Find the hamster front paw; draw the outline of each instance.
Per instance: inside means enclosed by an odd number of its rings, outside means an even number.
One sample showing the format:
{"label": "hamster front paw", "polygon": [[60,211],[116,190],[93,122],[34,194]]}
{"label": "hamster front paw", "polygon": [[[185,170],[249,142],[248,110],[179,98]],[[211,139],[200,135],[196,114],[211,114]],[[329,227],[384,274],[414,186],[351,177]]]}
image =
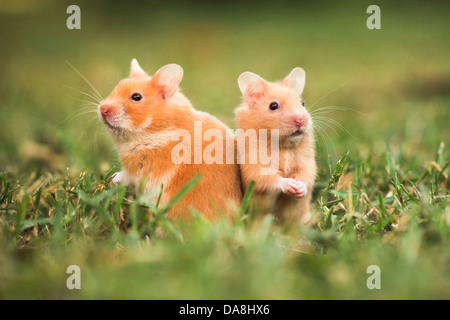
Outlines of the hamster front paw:
{"label": "hamster front paw", "polygon": [[298,180],[300,181],[296,181],[298,187],[297,192],[295,196],[297,198],[302,198],[306,196],[307,194],[307,188],[306,184],[302,181]]}
{"label": "hamster front paw", "polygon": [[115,173],[113,177],[112,181],[114,184],[123,183],[125,182],[125,173],[122,171]]}
{"label": "hamster front paw", "polygon": [[282,192],[289,195],[294,196],[296,196],[297,195],[299,191],[299,187],[298,182],[291,178],[282,178],[279,180],[279,184]]}

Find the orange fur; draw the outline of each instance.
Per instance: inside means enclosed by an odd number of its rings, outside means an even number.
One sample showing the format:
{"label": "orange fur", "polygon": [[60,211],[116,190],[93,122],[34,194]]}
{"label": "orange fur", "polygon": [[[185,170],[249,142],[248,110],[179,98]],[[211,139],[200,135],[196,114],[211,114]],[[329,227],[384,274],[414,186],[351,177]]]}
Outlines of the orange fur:
{"label": "orange fur", "polygon": [[[182,75],[181,67],[174,65],[168,65],[157,71],[153,77],[146,75],[134,60],[130,77],[121,81],[106,100],[102,101],[99,111],[100,116],[109,127],[117,147],[123,168],[118,181],[138,186],[143,181],[145,191],[157,188],[164,184],[161,206],[165,204],[190,180],[199,173],[202,175],[202,181],[168,212],[168,217],[186,220],[192,219],[189,207],[193,207],[213,222],[222,213],[231,217],[239,206],[242,197],[239,168],[237,164],[225,164],[225,151],[223,164],[194,164],[194,121],[202,121],[202,133],[211,128],[219,130],[225,137],[229,137],[234,143],[228,146],[230,153],[235,151],[234,139],[227,130],[226,126],[211,115],[195,110],[178,88]],[[171,134],[178,129],[188,130],[191,137],[191,164],[176,164],[171,160],[172,148],[180,142],[171,140]],[[142,95],[142,101],[133,101],[130,97],[134,92]],[[210,142],[202,140],[202,153]],[[228,149],[224,138],[223,151]]]}
{"label": "orange fur", "polygon": [[[297,67],[282,83],[273,83],[267,82],[255,74],[247,73],[242,74],[239,80],[239,85],[244,96],[245,100],[236,110],[237,127],[244,130],[253,129],[278,129],[280,142],[279,153],[279,165],[275,174],[269,175],[262,175],[260,169],[269,166],[261,164],[260,160],[255,164],[249,164],[250,153],[256,151],[247,144],[239,147],[239,153],[245,156],[245,163],[240,165],[243,188],[246,189],[252,179],[256,182],[254,194],[254,206],[256,210],[265,214],[274,213],[281,221],[293,223],[304,223],[310,219],[309,207],[317,169],[315,160],[314,141],[311,117],[300,102],[300,96],[304,83],[304,71],[302,75]],[[302,181],[307,186],[307,195],[301,198],[295,197],[283,191],[283,185],[287,178],[291,178],[297,181]],[[296,129],[292,120],[298,118],[304,120],[305,126],[300,136],[292,136]],[[269,105],[273,102],[277,102],[280,108],[276,110],[270,110]],[[270,138],[267,145],[270,152]],[[257,134],[258,141],[261,135]]]}

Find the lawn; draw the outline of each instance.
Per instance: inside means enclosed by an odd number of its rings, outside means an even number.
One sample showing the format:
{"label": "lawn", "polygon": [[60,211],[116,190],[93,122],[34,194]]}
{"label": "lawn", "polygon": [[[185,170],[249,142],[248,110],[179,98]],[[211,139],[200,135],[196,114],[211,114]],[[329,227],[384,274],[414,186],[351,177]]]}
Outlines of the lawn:
{"label": "lawn", "polygon": [[[382,30],[369,30],[366,25],[368,1],[303,3],[295,2],[236,2],[128,1],[126,5],[102,1],[76,1],[81,9],[81,30],[66,29],[68,1],[0,1],[1,52],[0,105],[0,299],[88,299],[92,298],[183,299],[450,299],[450,217],[449,194],[450,154],[450,80],[448,2],[379,1]],[[236,80],[242,71],[252,71],[270,80],[283,79],[296,65],[306,70],[305,105],[315,117],[319,172],[313,196],[314,223],[309,226],[278,226],[270,216],[259,221],[245,199],[237,220],[210,224],[197,215],[191,225],[165,219],[166,207],[160,207],[122,185],[111,185],[111,175],[121,167],[107,129],[100,123],[90,97],[82,92],[93,92],[78,71],[106,98],[120,79],[127,76],[131,59],[135,57],[149,74],[168,63],[178,63],[184,68],[183,91],[197,109],[211,113],[234,129],[234,110],[242,99]],[[69,290],[66,285],[68,265],[79,265],[81,272],[81,290]],[[381,289],[369,290],[366,285],[368,266],[380,266]],[[167,228],[166,238],[156,236],[159,227]],[[148,219],[149,207],[158,213]]]}

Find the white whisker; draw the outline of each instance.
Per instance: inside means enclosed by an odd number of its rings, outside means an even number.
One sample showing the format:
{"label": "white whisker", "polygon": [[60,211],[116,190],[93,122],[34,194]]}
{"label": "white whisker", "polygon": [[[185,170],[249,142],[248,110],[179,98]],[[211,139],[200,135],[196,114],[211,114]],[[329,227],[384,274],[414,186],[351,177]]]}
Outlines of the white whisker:
{"label": "white whisker", "polygon": [[73,66],[67,61],[66,62],[81,78],[93,89],[95,94],[99,99],[100,101],[104,99],[102,97],[101,95],[88,79],[83,75]]}
{"label": "white whisker", "polygon": [[321,97],[312,104],[309,108],[310,109],[317,103],[330,94],[334,92],[345,85],[353,79],[350,79],[348,80],[334,89],[330,91]]}
{"label": "white whisker", "polygon": [[85,95],[90,98],[94,100],[93,102],[99,103],[102,101],[99,98],[94,95],[88,93],[79,89],[66,85],[62,85],[65,87],[73,90]]}
{"label": "white whisker", "polygon": [[[319,137],[325,142],[326,148],[328,153],[330,153],[330,149],[332,149],[332,152],[336,153],[336,150],[332,141],[329,135],[328,134],[320,124],[318,126],[314,128],[315,132],[318,133]],[[322,136],[325,135],[326,137]],[[318,130],[320,131],[317,131]]]}
{"label": "white whisker", "polygon": [[312,115],[319,114],[327,114],[336,111],[350,111],[355,112],[361,115],[366,116],[368,116],[366,114],[358,110],[351,108],[340,106],[326,106],[324,107],[318,108],[310,111],[309,113]]}
{"label": "white whisker", "polygon": [[59,126],[64,123],[68,121],[86,114],[91,113],[97,113],[97,111],[92,109],[92,107],[88,106],[90,107],[85,107],[75,111],[75,112],[72,113],[63,120],[55,125],[55,126]]}
{"label": "white whisker", "polygon": [[[326,122],[321,122],[320,120],[316,120],[315,122],[319,121],[318,122],[320,123],[318,124],[324,125],[328,127],[330,129],[336,134],[337,134],[337,133],[336,129],[333,126]],[[323,130],[323,127],[322,128]]]}

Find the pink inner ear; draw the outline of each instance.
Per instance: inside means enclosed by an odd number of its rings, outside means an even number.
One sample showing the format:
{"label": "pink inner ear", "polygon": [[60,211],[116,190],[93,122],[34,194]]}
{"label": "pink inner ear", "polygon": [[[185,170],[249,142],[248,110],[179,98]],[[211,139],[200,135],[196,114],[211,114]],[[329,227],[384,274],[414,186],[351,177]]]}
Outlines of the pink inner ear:
{"label": "pink inner ear", "polygon": [[162,80],[161,74],[156,73],[152,79],[157,87],[158,87],[163,98],[164,99],[168,99],[172,97],[175,93],[177,89],[177,85],[176,81],[166,79]]}
{"label": "pink inner ear", "polygon": [[167,84],[161,85],[161,91],[164,99],[167,99],[172,97],[175,93],[177,88],[174,83],[169,83],[171,84]]}
{"label": "pink inner ear", "polygon": [[256,101],[261,94],[262,93],[258,91],[254,91],[248,90],[246,96],[246,100],[249,107],[253,107],[256,102]]}
{"label": "pink inner ear", "polygon": [[258,81],[260,82],[254,84],[250,86],[249,87],[246,94],[246,100],[249,107],[253,107],[257,101],[264,93],[267,87],[266,83],[262,82],[264,81]]}

